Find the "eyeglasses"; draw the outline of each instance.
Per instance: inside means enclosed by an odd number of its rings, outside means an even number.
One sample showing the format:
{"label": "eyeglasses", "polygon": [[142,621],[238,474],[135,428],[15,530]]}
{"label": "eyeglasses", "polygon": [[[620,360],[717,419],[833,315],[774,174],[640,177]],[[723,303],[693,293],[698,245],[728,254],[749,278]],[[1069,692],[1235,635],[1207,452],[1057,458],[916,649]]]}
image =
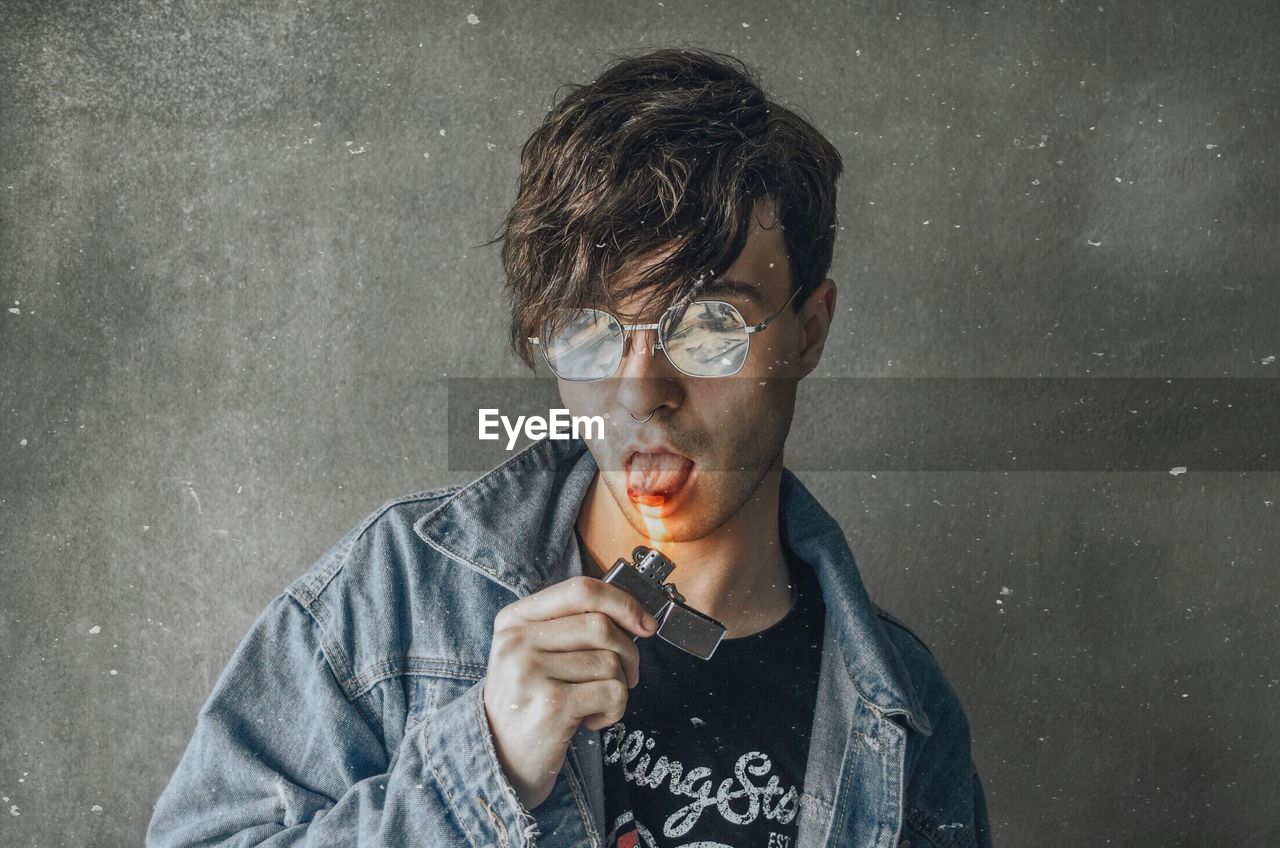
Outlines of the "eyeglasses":
{"label": "eyeglasses", "polygon": [[673,366],[683,373],[696,377],[721,377],[736,374],[742,367],[747,357],[751,335],[762,331],[783,312],[799,292],[797,288],[779,310],[757,324],[749,325],[734,305],[723,301],[705,300],[678,303],[668,308],[656,323],[623,324],[610,313],[595,308],[580,308],[569,313],[562,329],[553,334],[544,331],[543,337],[528,337],[530,342],[541,347],[548,366],[559,379],[572,382],[588,382],[604,379],[615,373],[624,355],[626,331],[657,330],[657,348],[662,349]]}

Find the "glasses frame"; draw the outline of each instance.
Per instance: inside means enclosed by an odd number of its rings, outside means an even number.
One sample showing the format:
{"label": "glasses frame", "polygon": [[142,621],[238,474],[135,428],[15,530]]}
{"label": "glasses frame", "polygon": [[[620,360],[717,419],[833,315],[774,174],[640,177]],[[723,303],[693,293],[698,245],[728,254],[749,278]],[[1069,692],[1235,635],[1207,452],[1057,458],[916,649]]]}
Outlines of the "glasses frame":
{"label": "glasses frame", "polygon": [[[616,373],[627,353],[628,343],[627,333],[639,330],[657,330],[657,336],[650,348],[650,356],[657,349],[661,349],[671,365],[685,375],[696,378],[705,379],[733,376],[739,372],[749,355],[751,336],[766,329],[770,323],[783,313],[802,289],[796,288],[778,310],[756,324],[749,324],[736,305],[723,300],[683,300],[669,307],[656,323],[626,324],[606,310],[593,308],[582,308],[606,315],[622,328],[623,342],[623,353],[613,371],[602,377],[579,379],[562,377],[552,365],[539,336],[528,336],[527,340],[541,349],[545,363],[555,376],[567,382],[584,383],[608,379]],[[677,310],[686,310],[699,304],[722,304],[732,310],[742,323],[747,340],[748,350],[735,370],[725,374],[705,375],[693,374],[678,366],[667,354],[664,326],[668,315]]]}

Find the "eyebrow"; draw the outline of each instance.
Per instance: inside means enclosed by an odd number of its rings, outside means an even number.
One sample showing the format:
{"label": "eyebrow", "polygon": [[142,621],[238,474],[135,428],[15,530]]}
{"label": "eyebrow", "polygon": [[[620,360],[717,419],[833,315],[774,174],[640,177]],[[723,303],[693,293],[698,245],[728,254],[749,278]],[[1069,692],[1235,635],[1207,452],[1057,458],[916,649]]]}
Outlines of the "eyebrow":
{"label": "eyebrow", "polygon": [[726,277],[721,277],[705,284],[699,289],[695,297],[700,299],[705,295],[740,296],[758,305],[763,306],[765,301],[759,284]]}

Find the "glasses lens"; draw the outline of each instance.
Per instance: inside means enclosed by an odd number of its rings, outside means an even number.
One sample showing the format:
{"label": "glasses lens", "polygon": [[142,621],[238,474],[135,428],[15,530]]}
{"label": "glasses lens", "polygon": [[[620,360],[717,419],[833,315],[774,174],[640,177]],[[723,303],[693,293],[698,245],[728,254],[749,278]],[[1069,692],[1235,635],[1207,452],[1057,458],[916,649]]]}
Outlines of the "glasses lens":
{"label": "glasses lens", "polygon": [[607,313],[593,309],[578,309],[569,315],[562,329],[544,340],[543,347],[549,365],[559,378],[569,381],[587,381],[603,379],[615,372],[621,360],[623,349],[623,332],[617,320]]}
{"label": "glasses lens", "polygon": [[698,301],[690,304],[682,311],[677,309],[665,315],[662,330],[662,344],[668,358],[681,371],[694,376],[729,376],[739,371],[747,356],[749,338],[744,319],[732,304],[719,301]]}

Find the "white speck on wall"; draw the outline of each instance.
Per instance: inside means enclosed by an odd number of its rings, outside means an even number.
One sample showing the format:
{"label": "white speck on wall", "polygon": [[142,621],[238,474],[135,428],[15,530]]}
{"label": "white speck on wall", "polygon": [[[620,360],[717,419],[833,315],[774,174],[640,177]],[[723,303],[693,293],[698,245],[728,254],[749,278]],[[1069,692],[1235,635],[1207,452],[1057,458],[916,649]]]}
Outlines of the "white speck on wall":
{"label": "white speck on wall", "polygon": [[88,630],[89,634],[94,635],[101,633],[101,628],[99,625],[95,625]]}
{"label": "white speck on wall", "polygon": [[693,726],[701,726],[705,725],[705,721],[698,717],[691,717],[690,721]]}
{"label": "white speck on wall", "polygon": [[202,513],[202,506],[198,495],[194,489],[191,481],[183,480],[179,480],[187,489],[195,501],[198,513]]}
{"label": "white speck on wall", "polygon": [[750,24],[746,22],[742,22],[742,27],[745,28],[749,28]]}
{"label": "white speck on wall", "polygon": [[11,307],[7,310],[11,313],[16,315],[21,314],[21,310],[16,307]]}
{"label": "white speck on wall", "polygon": [[1000,588],[999,594],[1003,596],[1007,596],[1011,594],[1012,590],[1008,587],[1002,585],[1001,590]]}
{"label": "white speck on wall", "polygon": [[1096,242],[1086,238],[1086,243],[1091,246],[1101,246],[1103,242],[1099,241]]}
{"label": "white speck on wall", "polygon": [[11,805],[9,809],[10,815],[15,816],[19,816],[20,814],[19,809],[17,805]]}
{"label": "white speck on wall", "polygon": [[1187,467],[1183,466],[1179,466],[1171,469],[1169,473],[1174,476],[1183,474],[1187,472]]}
{"label": "white speck on wall", "polygon": [[118,670],[114,669],[110,669],[108,673],[112,676],[117,676],[118,674]]}
{"label": "white speck on wall", "polygon": [[468,24],[473,25],[478,25],[480,22],[478,16],[473,13],[469,13],[466,18]]}
{"label": "white speck on wall", "polygon": [[1276,359],[1275,355],[1270,355],[1265,357],[1261,360],[1261,364],[1265,365],[1269,365],[1274,363]]}
{"label": "white speck on wall", "polygon": [[439,130],[439,135],[443,137],[446,135],[446,130],[442,128],[442,129]]}
{"label": "white speck on wall", "polygon": [[20,442],[20,446],[25,446],[28,444],[28,440],[24,438]]}
{"label": "white speck on wall", "polygon": [[92,806],[90,811],[94,813],[102,813],[104,808],[100,805],[96,804]]}
{"label": "white speck on wall", "polygon": [[1206,143],[1205,148],[1209,150],[1215,149],[1218,145],[1210,143]]}

